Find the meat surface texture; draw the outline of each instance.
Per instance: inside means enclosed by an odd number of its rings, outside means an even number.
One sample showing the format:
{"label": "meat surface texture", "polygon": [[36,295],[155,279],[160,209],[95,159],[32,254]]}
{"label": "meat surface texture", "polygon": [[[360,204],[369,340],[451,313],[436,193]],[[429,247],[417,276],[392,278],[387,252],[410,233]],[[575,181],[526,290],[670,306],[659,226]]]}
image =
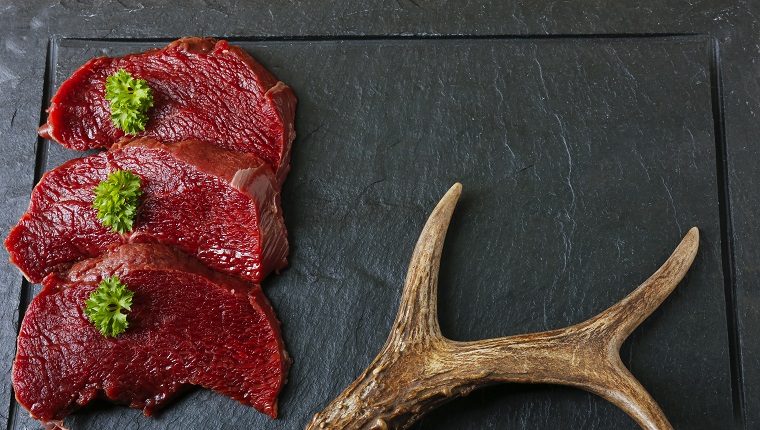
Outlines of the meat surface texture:
{"label": "meat surface texture", "polygon": [[64,82],[52,99],[47,122],[40,129],[40,136],[57,141],[67,148],[82,150],[111,146],[125,135],[110,120],[109,102],[105,98],[105,82],[107,77],[123,68],[135,78],[146,80],[153,91],[155,105],[148,111],[149,121],[140,136],[151,137],[163,142],[173,142],[194,139],[210,142],[229,150],[254,153],[266,161],[273,169],[281,186],[289,169],[290,147],[295,136],[294,125],[296,98],[291,89],[276,78],[242,49],[214,39],[184,38],[171,43],[167,47],[119,58],[100,57],[89,61]]}
{"label": "meat surface texture", "polygon": [[[277,398],[288,372],[290,360],[282,342],[279,323],[271,306],[258,285],[212,271],[193,258],[161,244],[129,244],[120,246],[98,258],[80,261],[65,275],[51,274],[45,279],[41,293],[30,303],[20,330],[17,353],[12,372],[13,387],[18,401],[37,419],[46,422],[61,420],[68,414],[98,397],[141,409],[147,417],[189,384],[203,386],[230,397],[274,418],[277,414]],[[117,337],[106,338],[93,325],[83,311],[85,301],[101,280],[115,274],[134,292],[132,308],[128,315],[129,328]]]}
{"label": "meat surface texture", "polygon": [[[48,273],[64,271],[75,261],[98,256],[116,243],[162,243],[172,245],[193,256],[214,269],[258,283],[270,272],[283,268],[287,263],[288,245],[287,234],[282,215],[277,181],[270,167],[255,155],[228,151],[200,141],[187,141],[165,145],[147,137],[115,145],[110,151],[70,161],[45,174],[33,191],[29,208],[4,242],[13,261],[30,281],[38,284]],[[116,169],[130,170],[141,177],[143,191],[133,232],[119,234],[102,225],[93,206],[94,187]]]}

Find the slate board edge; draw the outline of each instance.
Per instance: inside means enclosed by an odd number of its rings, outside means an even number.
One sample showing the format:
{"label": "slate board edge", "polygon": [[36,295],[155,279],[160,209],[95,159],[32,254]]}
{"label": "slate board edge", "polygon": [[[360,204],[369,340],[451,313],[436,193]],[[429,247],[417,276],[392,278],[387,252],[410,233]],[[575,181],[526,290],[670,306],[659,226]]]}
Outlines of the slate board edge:
{"label": "slate board edge", "polygon": [[[41,127],[46,121],[47,115],[46,111],[53,95],[52,91],[54,75],[53,70],[57,61],[58,45],[58,37],[53,37],[48,40],[43,85],[39,124]],[[20,286],[18,312],[17,320],[15,324],[16,335],[18,335],[26,310],[33,297],[33,286],[28,280],[19,274]],[[35,151],[35,164],[33,180],[30,188],[30,192],[39,181],[44,173],[50,141],[38,136]],[[16,429],[16,419],[19,413],[27,413],[16,401],[14,389],[11,385],[7,425],[7,429]],[[18,346],[14,344],[14,351]]]}
{"label": "slate board edge", "polygon": [[723,89],[721,77],[721,58],[719,41],[712,36],[709,41],[710,71],[716,156],[721,233],[721,249],[723,269],[729,349],[730,367],[732,388],[734,424],[739,428],[744,428],[745,418],[745,402],[740,342],[740,336],[738,328],[738,307],[736,289],[736,274],[733,221],[731,206],[727,144],[726,140]]}

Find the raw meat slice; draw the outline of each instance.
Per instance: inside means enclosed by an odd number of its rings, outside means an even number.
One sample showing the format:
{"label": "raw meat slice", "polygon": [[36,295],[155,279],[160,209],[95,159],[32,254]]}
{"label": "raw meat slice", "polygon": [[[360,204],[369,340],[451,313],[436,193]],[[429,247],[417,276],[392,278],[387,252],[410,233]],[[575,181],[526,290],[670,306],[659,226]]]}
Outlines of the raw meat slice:
{"label": "raw meat slice", "polygon": [[[29,208],[4,242],[13,261],[30,281],[38,283],[49,273],[64,270],[75,261],[100,255],[113,243],[156,242],[170,244],[197,258],[212,268],[258,283],[270,272],[283,268],[287,263],[288,246],[287,233],[283,220],[277,183],[270,167],[255,155],[228,151],[200,141],[187,141],[166,145],[147,137],[115,145],[110,151],[70,161],[45,174],[33,191]],[[94,187],[116,169],[130,170],[141,177],[143,193],[133,231],[121,235],[102,225],[92,204]]]}
{"label": "raw meat slice", "polygon": [[183,38],[171,43],[167,47],[119,58],[100,57],[89,61],[64,82],[52,99],[47,123],[40,128],[40,136],[57,141],[66,147],[79,150],[111,146],[125,134],[113,126],[110,118],[109,102],[105,98],[105,82],[107,77],[123,68],[136,78],[146,80],[153,91],[155,105],[147,112],[150,118],[145,130],[138,135],[152,137],[164,143],[195,139],[213,143],[230,150],[255,153],[271,165],[281,186],[288,172],[291,144],[295,136],[294,123],[296,97],[288,86],[278,80],[241,48],[229,45],[227,41],[201,38]]}
{"label": "raw meat slice", "polygon": [[[13,387],[18,401],[35,418],[44,422],[59,420],[97,397],[142,409],[147,417],[189,384],[202,386],[231,397],[274,418],[277,414],[277,397],[287,376],[290,360],[282,342],[279,323],[272,308],[259,286],[209,269],[196,260],[168,246],[157,244],[129,244],[119,246],[101,257],[78,262],[66,275],[51,274],[44,280],[42,291],[31,301],[20,330],[17,353],[12,372]],[[116,274],[134,294],[127,330],[116,337],[105,338],[83,312],[84,303],[101,280]]]}

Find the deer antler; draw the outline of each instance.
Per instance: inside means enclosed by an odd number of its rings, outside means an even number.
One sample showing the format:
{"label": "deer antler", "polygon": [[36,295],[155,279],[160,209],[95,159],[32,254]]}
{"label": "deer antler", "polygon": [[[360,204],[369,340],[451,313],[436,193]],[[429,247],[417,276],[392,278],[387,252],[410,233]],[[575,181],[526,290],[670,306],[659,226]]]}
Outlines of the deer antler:
{"label": "deer antler", "polygon": [[461,192],[461,184],[457,183],[445,195],[431,214],[414,249],[398,313],[386,344],[364,373],[323,411],[314,416],[307,429],[406,429],[426,413],[443,403],[480,387],[505,382],[562,384],[582,388],[605,398],[626,412],[644,429],[672,429],[660,407],[620,361],[619,347],[633,330],[659,306],[681,280],[691,265],[698,249],[699,235],[696,226],[690,230],[664,265],[628,296],[600,314],[582,323],[557,330],[470,342],[457,342],[442,337],[437,318],[437,289],[441,252],[451,216]]}

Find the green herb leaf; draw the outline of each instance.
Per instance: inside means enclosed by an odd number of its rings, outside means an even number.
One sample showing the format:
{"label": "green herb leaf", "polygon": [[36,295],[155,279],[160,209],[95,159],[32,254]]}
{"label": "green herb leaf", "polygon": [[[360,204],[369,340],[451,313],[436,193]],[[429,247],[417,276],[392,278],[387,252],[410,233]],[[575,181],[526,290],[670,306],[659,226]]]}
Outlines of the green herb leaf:
{"label": "green herb leaf", "polygon": [[98,210],[97,217],[104,226],[111,227],[113,231],[123,234],[132,230],[137,213],[138,200],[142,193],[140,177],[128,170],[116,170],[109,175],[108,179],[99,183],[94,189],[95,197],[93,203],[93,207]]}
{"label": "green herb leaf", "polygon": [[134,79],[125,69],[121,69],[116,73],[108,77],[105,84],[106,92],[105,98],[110,101],[111,118],[115,126],[128,134],[136,134],[145,129],[148,119],[147,112],[154,102],[152,92],[146,81],[141,79]]}
{"label": "green herb leaf", "polygon": [[134,292],[127,289],[126,285],[122,283],[116,275],[103,280],[96,290],[92,291],[89,299],[85,301],[85,306],[84,311],[90,320],[103,334],[106,337],[110,336],[115,337],[125,331],[128,326],[127,315],[121,311],[131,311],[131,308]]}

